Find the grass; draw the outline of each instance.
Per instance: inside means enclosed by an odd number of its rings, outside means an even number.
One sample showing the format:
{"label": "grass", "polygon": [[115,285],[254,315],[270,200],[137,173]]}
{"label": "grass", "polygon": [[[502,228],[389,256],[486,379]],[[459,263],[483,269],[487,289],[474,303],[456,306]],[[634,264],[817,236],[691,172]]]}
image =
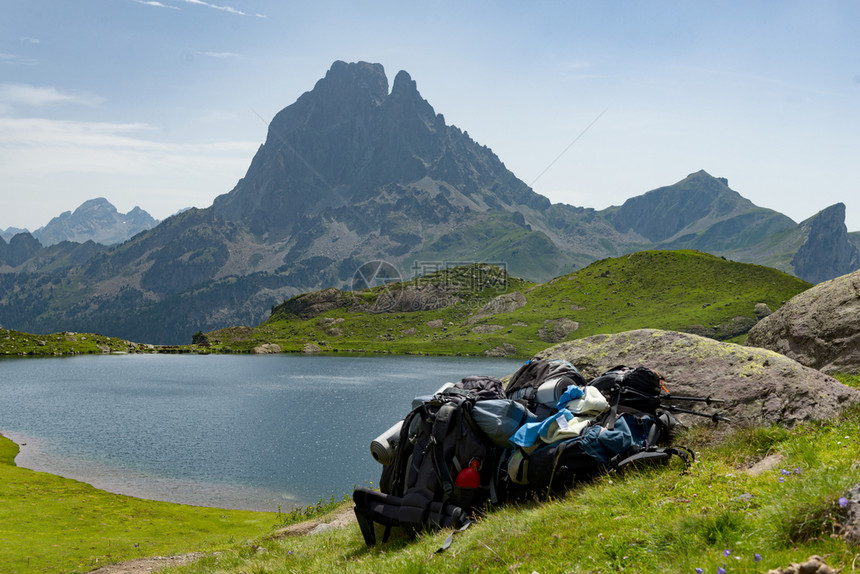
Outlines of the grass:
{"label": "grass", "polygon": [[[359,352],[483,356],[488,355],[531,356],[555,342],[641,328],[654,328],[689,332],[739,343],[756,320],[755,304],[765,303],[774,311],[810,284],[771,268],[734,262],[696,251],[649,251],[598,261],[581,270],[538,285],[506,276],[504,285],[452,280],[441,273],[384,288],[393,291],[415,285],[456,286],[457,302],[438,309],[409,312],[369,313],[355,309],[355,300],[371,302],[381,294],[383,287],[341,296],[336,307],[304,318],[283,311],[290,302],[275,308],[271,318],[256,328],[227,329],[207,334],[214,350],[248,351],[264,343],[277,343],[284,351],[301,352],[310,344],[325,352]],[[527,301],[523,307],[507,312],[480,314],[481,308],[495,296],[522,292]],[[454,269],[454,273],[478,275],[474,267]],[[567,321],[568,330],[559,332],[552,326]]]}
{"label": "grass", "polygon": [[[566,495],[498,507],[456,537],[449,550],[436,554],[449,532],[427,533],[413,540],[395,536],[389,543],[367,549],[356,524],[306,537],[276,538],[271,528],[351,505],[332,500],[285,515],[202,508],[143,500],[102,492],[82,483],[13,466],[18,447],[6,439],[0,439],[0,572],[84,572],[103,564],[145,556],[208,552],[197,563],[163,570],[175,574],[275,574],[293,572],[569,572],[586,573],[645,572],[694,573],[698,567],[704,572],[762,572],[819,554],[832,566],[847,571],[860,555],[840,534],[845,512],[838,501],[852,485],[860,483],[860,407],[851,407],[833,420],[809,423],[790,429],[777,426],[738,429],[725,435],[705,425],[683,431],[676,440],[695,449],[698,459],[687,471],[678,464],[638,468],[574,486]],[[755,476],[747,468],[771,453],[780,455],[779,465]],[[858,386],[860,376],[839,377],[848,384]]]}
{"label": "grass", "polygon": [[[636,469],[580,485],[561,497],[507,506],[494,510],[463,533],[457,533],[449,550],[436,554],[449,532],[429,533],[412,541],[402,538],[367,549],[356,526],[308,537],[285,540],[262,539],[259,547],[241,546],[191,565],[168,570],[175,574],[222,573],[351,572],[565,572],[588,573],[644,572],[695,573],[699,567],[703,572],[756,573],[802,561],[815,554],[825,557],[828,565],[846,570],[858,559],[858,550],[840,537],[844,511],[838,502],[849,487],[860,482],[860,409],[854,407],[832,422],[806,424],[791,430],[779,428],[743,429],[711,446],[708,431],[691,431],[679,440],[695,447],[698,461],[686,472],[677,465]],[[778,467],[755,476],[746,471],[749,464],[773,452],[783,457]]]}
{"label": "grass", "polygon": [[193,550],[211,551],[256,538],[270,531],[280,518],[277,514],[196,507],[146,500],[104,492],[84,483],[15,466],[14,461],[19,447],[5,437],[0,437],[0,571],[9,574],[31,572],[85,572],[109,563],[147,556],[177,554]]}
{"label": "grass", "polygon": [[64,332],[44,335],[32,334],[0,328],[0,356],[46,356],[111,353],[138,353],[155,352],[156,346],[135,343],[114,337],[109,337],[97,334]]}

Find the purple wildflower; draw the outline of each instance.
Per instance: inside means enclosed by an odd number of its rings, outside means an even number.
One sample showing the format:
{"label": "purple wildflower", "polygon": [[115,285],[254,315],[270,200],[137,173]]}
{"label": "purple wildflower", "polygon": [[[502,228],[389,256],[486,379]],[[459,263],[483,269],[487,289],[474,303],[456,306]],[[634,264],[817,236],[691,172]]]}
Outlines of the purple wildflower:
{"label": "purple wildflower", "polygon": [[730,555],[731,553],[729,549],[725,549],[723,553],[725,557],[731,556]]}
{"label": "purple wildflower", "polygon": [[696,574],[703,574],[703,572],[704,572],[702,568],[699,567],[695,569]]}
{"label": "purple wildflower", "polygon": [[726,570],[724,567],[720,566],[717,570],[717,574],[726,574]]}
{"label": "purple wildflower", "polygon": [[755,562],[759,562],[762,560],[762,556],[760,554],[756,553],[755,555],[754,553],[754,560]]}
{"label": "purple wildflower", "polygon": [[779,477],[779,482],[782,483],[784,482],[784,477]]}
{"label": "purple wildflower", "polygon": [[839,506],[843,508],[847,506],[848,505],[848,501],[846,497],[840,497],[838,500],[838,502]]}
{"label": "purple wildflower", "polygon": [[800,473],[801,475],[801,469],[798,467],[794,469],[794,473],[799,475]]}

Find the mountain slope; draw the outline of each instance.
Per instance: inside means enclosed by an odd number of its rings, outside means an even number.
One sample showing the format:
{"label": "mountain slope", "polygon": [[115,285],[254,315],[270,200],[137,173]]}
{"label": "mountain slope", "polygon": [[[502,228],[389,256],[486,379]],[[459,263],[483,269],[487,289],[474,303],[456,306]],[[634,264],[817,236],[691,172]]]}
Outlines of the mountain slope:
{"label": "mountain slope", "polygon": [[[779,213],[757,207],[729,188],[726,180],[699,171],[678,182],[601,211],[551,203],[513,175],[490,149],[475,142],[463,131],[445,121],[420,94],[407,72],[398,73],[390,90],[381,64],[335,62],[322,80],[273,118],[266,138],[244,176],[229,193],[218,197],[210,208],[185,211],[107,251],[81,249],[74,257],[40,257],[41,245],[27,233],[0,244],[0,325],[32,332],[69,330],[102,332],[128,339],[162,343],[188,342],[192,332],[230,325],[259,323],[281,300],[308,290],[348,286],[357,270],[368,261],[384,260],[406,278],[416,269],[442,268],[452,263],[490,262],[504,265],[509,273],[539,282],[570,272],[593,261],[651,248],[694,248],[743,261],[765,263],[793,273],[792,258],[803,244],[810,254],[851,242],[846,233],[832,239],[827,227],[799,226]],[[823,266],[815,277],[835,272]]]}
{"label": "mountain slope", "polygon": [[652,242],[666,242],[689,236],[707,229],[713,225],[747,213],[757,208],[751,202],[729,188],[726,179],[712,177],[700,170],[674,185],[659,188],[628,200],[612,214],[611,219],[616,229],[622,233],[633,230]]}
{"label": "mountain slope", "polygon": [[538,285],[509,276],[503,269],[480,265],[438,271],[409,282],[387,284],[349,294],[332,289],[299,295],[274,308],[271,317],[255,329],[226,329],[205,334],[211,344],[245,351],[270,342],[290,351],[326,350],[411,353],[531,356],[554,342],[642,328],[654,328],[687,332],[724,340],[742,337],[763,314],[811,286],[806,282],[768,267],[733,262],[701,252],[683,251],[646,251],[598,261],[580,270]]}

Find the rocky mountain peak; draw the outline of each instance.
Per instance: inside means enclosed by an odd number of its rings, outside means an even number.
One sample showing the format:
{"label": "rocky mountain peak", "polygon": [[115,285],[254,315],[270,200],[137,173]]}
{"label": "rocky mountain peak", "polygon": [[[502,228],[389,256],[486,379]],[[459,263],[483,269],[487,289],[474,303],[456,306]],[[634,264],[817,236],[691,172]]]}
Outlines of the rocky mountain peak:
{"label": "rocky mountain peak", "polygon": [[[445,125],[444,118],[419,94],[416,83],[405,70],[395,76],[391,94],[387,93],[387,81],[381,64],[335,62],[324,78],[273,119],[265,145],[260,148],[246,175],[230,193],[216,199],[213,209],[217,217],[246,224],[255,235],[274,239],[295,235],[308,217],[335,217],[333,210],[352,209],[367,202],[396,203],[400,200],[416,203],[415,189],[427,190],[425,201],[436,197],[440,190],[457,195],[440,201],[439,209],[449,210],[452,203],[483,211],[492,206],[534,203],[536,194],[512,175],[489,149],[479,145],[455,127]],[[385,219],[392,206],[372,208],[372,219]],[[446,214],[445,219],[456,216],[457,212]],[[421,222],[416,220],[411,225],[417,229]],[[425,207],[426,214],[438,209]],[[361,224],[363,234],[371,232]]]}
{"label": "rocky mountain peak", "polygon": [[807,233],[806,239],[792,258],[791,263],[797,276],[812,283],[817,283],[852,272],[860,267],[860,252],[849,239],[845,219],[846,206],[842,203],[838,203],[823,210],[814,216],[801,223],[801,229]]}
{"label": "rocky mountain peak", "polygon": [[73,213],[76,214],[92,213],[101,210],[105,210],[110,213],[116,213],[117,210],[106,198],[100,197],[88,200],[87,200],[78,207]]}
{"label": "rocky mountain peak", "polygon": [[417,84],[411,77],[409,73],[404,70],[400,70],[396,75],[392,87],[392,95],[397,94],[410,94],[414,93],[417,94]]}
{"label": "rocky mountain peak", "polygon": [[721,220],[754,207],[752,203],[730,188],[726,179],[713,177],[703,169],[689,175],[681,181],[673,185],[659,188],[628,200],[618,209],[613,218],[614,227],[623,234],[632,231],[652,241],[665,241],[684,233],[691,233],[697,230],[688,226],[693,223],[698,227],[705,225],[711,225]]}
{"label": "rocky mountain peak", "polygon": [[159,222],[138,206],[127,214],[120,213],[107,199],[100,197],[85,201],[73,212],[67,211],[54,218],[45,226],[32,233],[43,245],[50,246],[65,241],[84,243],[89,240],[106,245],[110,245],[123,242],[138,233],[156,226]]}
{"label": "rocky mountain peak", "polygon": [[314,91],[320,94],[350,100],[366,98],[380,102],[388,96],[388,81],[383,66],[377,63],[360,62],[348,63],[341,61],[335,61],[325,76],[315,84]]}
{"label": "rocky mountain peak", "polygon": [[25,228],[19,228],[12,226],[4,230],[0,230],[0,238],[8,242],[13,237],[19,233],[29,233],[29,230]]}
{"label": "rocky mountain peak", "polygon": [[391,93],[384,104],[391,112],[392,121],[408,120],[415,122],[423,122],[427,128],[445,128],[444,121],[441,116],[437,116],[433,108],[420,94],[417,88],[417,84],[406,71],[401,70],[395,77]]}

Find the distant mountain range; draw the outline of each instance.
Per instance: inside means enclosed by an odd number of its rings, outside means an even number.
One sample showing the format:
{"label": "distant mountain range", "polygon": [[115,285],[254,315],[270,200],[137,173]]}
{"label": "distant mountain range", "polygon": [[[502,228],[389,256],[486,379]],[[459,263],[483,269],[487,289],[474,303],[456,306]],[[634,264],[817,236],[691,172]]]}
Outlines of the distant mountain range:
{"label": "distant mountain range", "polygon": [[[126,214],[121,213],[107,200],[102,197],[86,201],[73,212],[67,211],[54,218],[46,225],[38,229],[31,234],[43,246],[48,247],[66,241],[81,243],[91,241],[108,246],[124,242],[138,233],[155,227],[159,221],[137,206]],[[11,227],[0,233],[0,237],[8,243],[17,234],[29,232],[25,229]]]}
{"label": "distant mountain range", "polygon": [[193,332],[240,324],[256,325],[266,318],[271,307],[298,293],[330,286],[350,288],[358,270],[369,261],[384,260],[404,279],[446,266],[479,261],[505,265],[509,274],[542,282],[600,259],[648,249],[696,249],[738,261],[768,265],[816,283],[860,268],[859,234],[847,234],[844,204],[833,205],[800,224],[775,211],[758,207],[729,188],[727,180],[699,171],[674,184],[629,199],[623,205],[599,210],[552,203],[517,178],[487,146],[481,146],[434,111],[407,72],[398,72],[391,88],[380,64],[335,62],[323,79],[272,119],[266,141],[259,149],[246,174],[229,193],[218,197],[210,208],[185,211],[115,247],[66,242],[44,247],[29,233],[0,241],[0,326],[34,332],[65,330],[97,332],[150,343],[188,342]]}

